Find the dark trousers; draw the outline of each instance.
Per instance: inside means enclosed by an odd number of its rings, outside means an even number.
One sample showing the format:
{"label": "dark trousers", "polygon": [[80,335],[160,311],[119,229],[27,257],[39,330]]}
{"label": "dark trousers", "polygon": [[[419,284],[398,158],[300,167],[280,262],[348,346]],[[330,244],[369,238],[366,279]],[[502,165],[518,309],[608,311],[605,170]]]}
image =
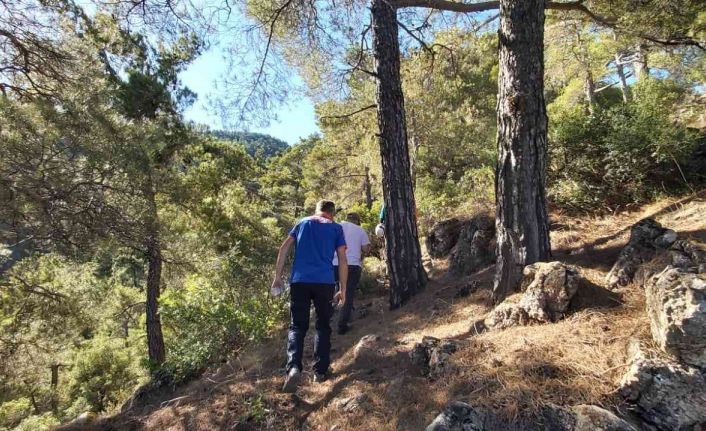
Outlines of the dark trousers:
{"label": "dark trousers", "polygon": [[331,331],[330,322],[333,312],[333,306],[334,284],[292,283],[290,291],[291,296],[290,307],[291,317],[288,336],[287,357],[287,371],[294,367],[302,371],[302,360],[305,336],[309,326],[310,305],[313,301],[316,314],[316,332],[314,350],[314,371],[321,374],[326,374],[330,364],[330,341]]}
{"label": "dark trousers", "polygon": [[[348,265],[348,275],[346,293],[345,303],[340,312],[338,322],[338,327],[347,327],[350,319],[353,308],[353,304],[355,293],[361,277],[362,269],[360,266],[354,265]],[[337,284],[339,280],[338,273],[338,266],[334,266],[334,272]]]}

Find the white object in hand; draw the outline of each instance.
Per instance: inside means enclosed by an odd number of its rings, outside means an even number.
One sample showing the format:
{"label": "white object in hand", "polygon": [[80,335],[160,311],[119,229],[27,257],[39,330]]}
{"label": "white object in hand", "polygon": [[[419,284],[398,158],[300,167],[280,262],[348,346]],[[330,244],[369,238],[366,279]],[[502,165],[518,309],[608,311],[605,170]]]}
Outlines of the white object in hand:
{"label": "white object in hand", "polygon": [[281,287],[272,287],[271,290],[271,294],[276,297],[282,294],[283,290],[283,288]]}

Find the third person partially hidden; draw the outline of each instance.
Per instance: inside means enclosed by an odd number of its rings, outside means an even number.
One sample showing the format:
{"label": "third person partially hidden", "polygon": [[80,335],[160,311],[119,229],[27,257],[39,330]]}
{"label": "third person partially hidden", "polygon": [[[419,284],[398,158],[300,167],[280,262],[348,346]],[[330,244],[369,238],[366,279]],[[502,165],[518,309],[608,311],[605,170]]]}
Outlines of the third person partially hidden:
{"label": "third person partially hidden", "polygon": [[[338,322],[338,334],[345,334],[350,328],[350,321],[355,293],[361,277],[363,257],[368,253],[370,247],[370,243],[368,235],[364,229],[360,226],[360,217],[356,212],[351,212],[346,215],[346,220],[340,223],[342,227],[347,246],[346,251],[346,255],[348,262],[348,275],[345,293],[346,297],[340,312]],[[338,282],[338,260],[336,255],[333,261],[337,284]]]}

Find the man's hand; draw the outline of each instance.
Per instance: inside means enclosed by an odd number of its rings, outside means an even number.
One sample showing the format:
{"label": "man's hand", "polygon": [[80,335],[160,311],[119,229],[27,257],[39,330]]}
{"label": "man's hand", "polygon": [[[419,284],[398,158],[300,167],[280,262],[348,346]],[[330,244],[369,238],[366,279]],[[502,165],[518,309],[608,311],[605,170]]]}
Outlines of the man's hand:
{"label": "man's hand", "polygon": [[337,292],[335,294],[333,300],[334,305],[341,307],[345,304],[345,286],[341,286],[341,289]]}
{"label": "man's hand", "polygon": [[283,283],[280,277],[276,277],[273,281],[270,292],[272,296],[278,297],[283,291]]}

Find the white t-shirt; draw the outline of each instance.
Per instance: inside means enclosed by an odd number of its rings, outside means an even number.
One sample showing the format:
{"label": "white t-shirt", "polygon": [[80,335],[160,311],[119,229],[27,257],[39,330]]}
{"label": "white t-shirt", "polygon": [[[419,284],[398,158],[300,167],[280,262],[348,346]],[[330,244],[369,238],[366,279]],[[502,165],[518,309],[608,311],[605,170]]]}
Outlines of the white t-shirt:
{"label": "white t-shirt", "polygon": [[[344,221],[339,224],[342,226],[347,248],[346,253],[348,264],[351,265],[361,266],[361,261],[362,247],[370,244],[369,238],[364,229],[353,223]],[[338,265],[338,260],[337,255],[334,255],[333,264],[334,266]]]}

